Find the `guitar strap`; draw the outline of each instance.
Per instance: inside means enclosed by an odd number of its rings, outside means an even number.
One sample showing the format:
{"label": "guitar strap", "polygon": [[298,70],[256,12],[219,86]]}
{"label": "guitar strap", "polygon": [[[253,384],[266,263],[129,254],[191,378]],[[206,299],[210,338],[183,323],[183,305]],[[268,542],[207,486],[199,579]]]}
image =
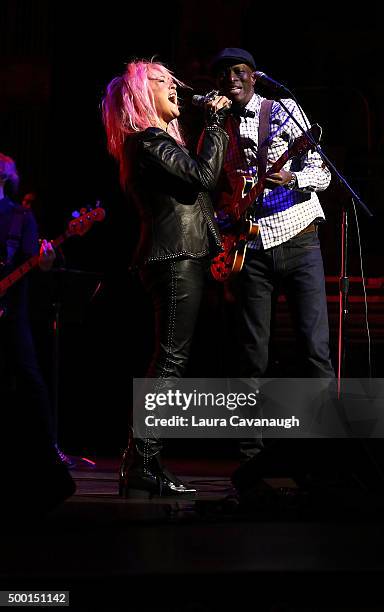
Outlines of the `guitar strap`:
{"label": "guitar strap", "polygon": [[8,238],[6,244],[7,254],[6,265],[8,266],[12,264],[15,255],[20,245],[22,232],[22,228],[25,211],[20,207],[15,207],[12,218],[9,231]]}
{"label": "guitar strap", "polygon": [[[258,178],[262,176],[266,173],[268,148],[269,144],[270,130],[270,117],[273,100],[263,99],[261,103],[259,117],[258,142]],[[260,194],[259,198],[261,202],[264,194]]]}

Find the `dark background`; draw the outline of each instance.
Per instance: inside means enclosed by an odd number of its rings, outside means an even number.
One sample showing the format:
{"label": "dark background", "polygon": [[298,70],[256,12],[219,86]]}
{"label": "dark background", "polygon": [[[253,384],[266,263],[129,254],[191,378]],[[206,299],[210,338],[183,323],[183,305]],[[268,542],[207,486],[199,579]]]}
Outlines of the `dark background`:
{"label": "dark background", "polygon": [[[144,375],[152,340],[151,310],[137,280],[128,274],[129,258],[138,232],[135,221],[119,189],[116,164],[107,155],[99,105],[106,85],[131,57],[159,57],[199,94],[213,88],[208,75],[209,58],[224,46],[242,46],[254,54],[258,68],[294,90],[311,120],[319,122],[324,128],[323,147],[374,213],[374,222],[359,213],[366,276],[373,279],[368,291],[375,374],[381,376],[383,329],[382,235],[383,219],[381,180],[383,173],[383,37],[380,18],[371,4],[368,13],[334,14],[332,6],[316,5],[316,15],[294,6],[260,8],[260,3],[248,1],[179,1],[167,6],[113,2],[101,5],[91,2],[53,3],[47,0],[0,0],[0,150],[16,159],[22,180],[21,194],[34,189],[38,194],[41,231],[50,239],[61,233],[75,210],[100,200],[107,211],[107,219],[81,238],[72,238],[64,247],[66,274],[31,275],[31,311],[41,362],[48,381],[52,374],[52,305],[60,296],[61,303],[59,439],[66,450],[92,455],[118,453],[125,443],[127,414],[131,398],[131,377]],[[198,376],[216,376],[229,371],[233,357],[232,304],[224,299],[222,286],[209,285],[188,374]],[[332,351],[335,357],[337,334],[337,278],[340,266],[340,206],[350,198],[334,179],[330,188],[320,196],[329,223],[321,230],[331,322]],[[367,351],[360,283],[353,283],[347,375],[367,376]],[[293,374],[294,344],[284,302],[280,303],[273,363],[277,374]],[[185,132],[194,143],[201,125],[201,111],[189,107],[190,94],[184,94]],[[350,276],[361,276],[355,223],[351,221]]]}

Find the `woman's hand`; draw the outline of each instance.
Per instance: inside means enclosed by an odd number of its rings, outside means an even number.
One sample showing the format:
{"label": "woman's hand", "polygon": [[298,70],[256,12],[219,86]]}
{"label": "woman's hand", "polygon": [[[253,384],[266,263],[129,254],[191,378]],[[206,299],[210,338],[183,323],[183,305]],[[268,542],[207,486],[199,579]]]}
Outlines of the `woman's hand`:
{"label": "woman's hand", "polygon": [[218,95],[211,100],[207,103],[207,107],[211,112],[215,113],[222,109],[228,109],[232,106],[232,101],[228,98],[226,96]]}
{"label": "woman's hand", "polygon": [[231,100],[225,96],[215,95],[206,105],[206,122],[207,126],[211,126],[224,127],[228,114],[232,104]]}

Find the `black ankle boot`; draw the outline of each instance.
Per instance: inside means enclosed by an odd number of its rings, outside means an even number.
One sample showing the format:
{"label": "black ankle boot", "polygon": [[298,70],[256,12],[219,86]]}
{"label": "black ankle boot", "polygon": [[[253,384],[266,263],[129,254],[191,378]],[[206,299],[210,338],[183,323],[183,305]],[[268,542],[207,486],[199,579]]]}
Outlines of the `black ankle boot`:
{"label": "black ankle boot", "polygon": [[196,489],[186,485],[174,475],[161,465],[158,453],[150,457],[146,457],[138,453],[137,449],[132,436],[130,435],[128,446],[123,455],[119,473],[119,495],[126,498],[131,497],[137,497],[150,498],[154,496],[183,496],[196,494]]}

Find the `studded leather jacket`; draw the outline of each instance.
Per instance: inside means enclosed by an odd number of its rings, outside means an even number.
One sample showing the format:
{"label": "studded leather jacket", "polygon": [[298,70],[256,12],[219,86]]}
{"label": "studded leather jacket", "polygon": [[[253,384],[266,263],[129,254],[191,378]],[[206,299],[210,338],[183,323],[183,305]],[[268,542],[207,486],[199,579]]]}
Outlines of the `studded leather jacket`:
{"label": "studded leather jacket", "polygon": [[141,233],[139,242],[133,261],[134,265],[180,258],[197,258],[216,255],[219,251],[221,242],[209,193],[215,186],[219,176],[225,156],[229,136],[220,125],[208,125],[201,138],[198,155],[194,158],[166,132],[157,128],[150,128],[128,139],[126,154],[134,156],[133,174],[130,181],[130,191],[139,213],[141,224]]}

